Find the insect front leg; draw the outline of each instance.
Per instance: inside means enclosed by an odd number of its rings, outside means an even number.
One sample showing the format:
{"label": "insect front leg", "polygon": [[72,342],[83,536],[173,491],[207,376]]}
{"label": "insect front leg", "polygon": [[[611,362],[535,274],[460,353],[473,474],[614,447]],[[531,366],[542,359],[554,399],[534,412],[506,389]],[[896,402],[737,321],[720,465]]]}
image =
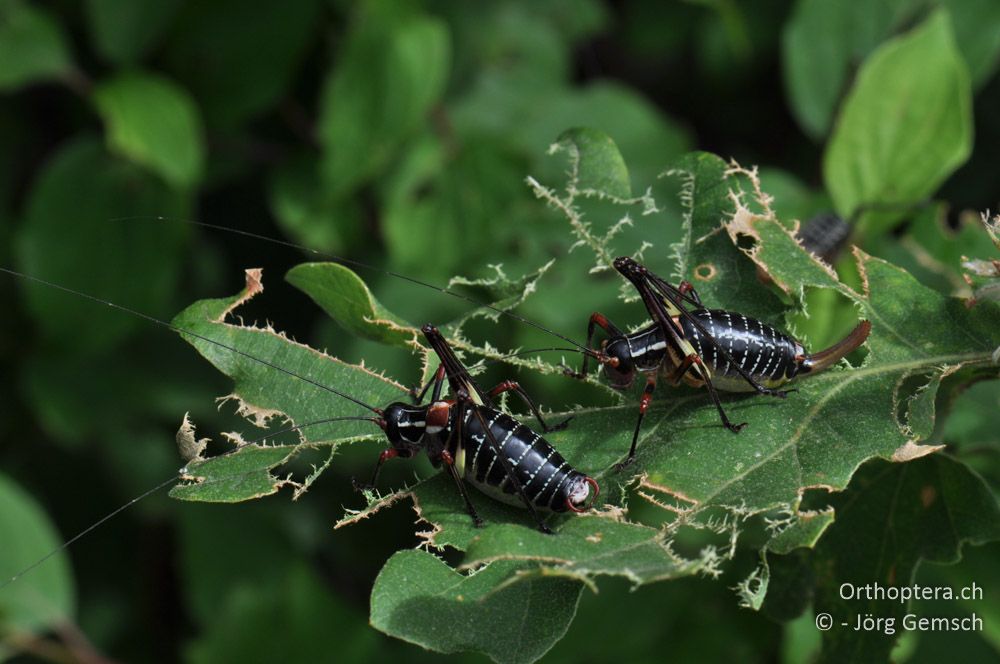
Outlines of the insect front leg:
{"label": "insect front leg", "polygon": [[634,461],[638,438],[644,416],[652,400],[652,396],[656,386],[656,372],[654,371],[647,375],[647,382],[640,400],[639,414],[634,431],[628,457],[614,466],[615,471],[620,471],[629,465]]}
{"label": "insect front leg", "polygon": [[370,482],[366,484],[358,482],[352,478],[352,483],[355,490],[361,492],[367,490],[374,490],[377,485],[377,481],[382,465],[388,460],[399,456],[399,452],[394,447],[383,451],[380,455],[373,472]]}
{"label": "insect front leg", "polygon": [[551,426],[546,424],[538,408],[524,389],[515,381],[505,381],[492,388],[489,392],[489,397],[496,397],[505,392],[512,391],[516,393],[524,402],[529,408],[540,424],[545,433],[561,430],[567,427],[569,421],[573,419],[572,415],[568,417],[558,424]]}
{"label": "insect front leg", "polygon": [[[595,312],[591,314],[588,324],[588,330],[586,344],[587,349],[591,350],[595,356],[599,356],[600,350],[593,348],[592,342],[597,326],[605,331],[607,335],[611,337],[618,336],[623,336],[623,332],[600,312]],[[592,355],[585,352],[581,370],[578,372],[573,370],[564,364],[562,367],[565,375],[578,379],[583,379],[589,374],[589,361]]]}
{"label": "insect front leg", "polygon": [[453,449],[457,450],[462,445],[463,433],[464,412],[467,407],[468,402],[460,400],[454,407],[456,410],[455,425],[452,430],[448,445],[441,453],[440,457],[463,497],[467,511],[471,517],[475,527],[482,527],[484,523],[474,506],[464,481],[455,465],[454,457],[449,450]]}

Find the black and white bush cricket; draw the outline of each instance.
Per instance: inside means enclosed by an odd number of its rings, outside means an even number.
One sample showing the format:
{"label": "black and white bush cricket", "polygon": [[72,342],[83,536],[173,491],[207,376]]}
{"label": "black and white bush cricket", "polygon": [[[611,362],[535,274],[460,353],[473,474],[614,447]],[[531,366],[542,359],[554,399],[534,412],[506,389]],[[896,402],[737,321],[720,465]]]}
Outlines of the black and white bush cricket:
{"label": "black and white bush cricket", "polygon": [[[512,434],[513,444],[533,439],[529,446],[536,452],[543,449],[552,465],[534,458],[531,452],[520,469],[532,468],[540,475],[551,472],[558,490],[525,492],[515,489],[519,495],[514,496],[507,490],[520,484],[517,478],[500,486],[505,477],[496,478],[496,473],[488,472],[484,478],[468,477],[469,481],[492,497],[528,507],[536,518],[540,528],[548,531],[537,511],[563,512],[568,510],[585,511],[580,505],[586,502],[591,489],[595,499],[599,490],[594,480],[571,469],[549,443],[533,432],[493,407],[488,398],[507,390],[526,396],[516,383],[507,380],[484,397],[478,388],[464,390],[474,399],[484,402],[465,411],[471,414],[485,408],[502,417],[496,419],[490,428],[491,442],[495,442],[496,433]],[[285,428],[249,442],[258,443],[279,435],[317,425],[344,420],[366,420],[382,426],[394,447],[390,450],[410,449],[420,441],[393,437],[401,430],[397,425],[394,429],[392,418],[415,412],[411,405],[398,403],[379,410],[347,394],[269,362],[212,339],[178,328],[170,323],[141,312],[77,290],[38,277],[0,266],[0,272],[112,308],[155,324],[215,345],[347,399],[375,413],[376,417],[355,417],[329,418]],[[497,312],[539,329],[570,343],[577,348],[547,348],[521,351],[507,356],[550,350],[588,352],[582,345],[517,314],[454,291],[405,275],[373,267],[362,262],[327,254],[278,239],[209,223],[156,217],[157,221],[184,223],[237,234],[329,257],[343,263],[377,271],[429,288]],[[0,584],[1,588],[11,583],[91,532],[114,516],[148,496],[178,481],[178,476],[173,476],[112,511],[66,541],[62,545]],[[484,431],[477,415],[468,432],[458,435],[453,443],[460,443],[466,435],[466,448],[478,429]],[[533,413],[542,422],[540,413],[533,403],[526,399]],[[462,370],[456,376],[464,376],[471,381],[468,372],[459,364],[454,364]],[[473,513],[465,488],[460,486],[467,505]],[[442,462],[443,458],[432,453],[430,459]],[[489,452],[483,450],[482,454],[483,464]],[[499,468],[509,464],[502,458]],[[449,348],[450,356],[457,362]],[[462,399],[452,399],[456,404]],[[382,455],[387,458],[397,454]],[[547,502],[538,502],[547,497]]]}
{"label": "black and white bush cricket", "polygon": [[[599,494],[599,486],[594,479],[572,468],[542,436],[496,408],[491,399],[510,390],[523,399],[545,432],[563,429],[569,419],[551,427],[546,424],[538,409],[517,382],[503,381],[488,392],[482,391],[436,327],[426,324],[421,330],[440,361],[439,369],[417,398],[418,403],[432,387],[430,403],[415,406],[396,401],[377,413],[379,426],[383,428],[392,446],[380,455],[369,486],[375,486],[383,462],[394,457],[412,457],[423,449],[436,467],[444,465],[456,484],[475,525],[480,526],[482,522],[465,487],[465,481],[498,501],[528,508],[542,532],[551,533],[539,512],[585,512]],[[452,399],[442,400],[442,388],[446,378],[450,387]]]}
{"label": "black and white bush cricket", "polygon": [[[617,467],[622,468],[634,460],[641,425],[660,375],[676,386],[682,381],[694,387],[706,387],[726,428],[735,433],[740,431],[747,423],[732,424],[722,407],[718,391],[753,392],[784,398],[789,391],[774,389],[798,376],[818,372],[834,364],[859,347],[867,338],[872,325],[863,320],[843,339],[825,350],[809,354],[798,341],[769,325],[735,312],[706,308],[692,285],[686,281],[675,287],[629,257],[617,257],[613,266],[636,287],[653,321],[650,325],[628,335],[598,312],[592,313],[588,325],[587,344],[595,355],[585,355],[580,372],[567,370],[566,374],[581,378],[587,376],[589,359],[593,356],[603,365],[613,387],[623,389],[630,387],[639,373],[645,375],[646,381],[628,455]],[[597,349],[592,347],[595,330],[600,326],[608,335]]]}

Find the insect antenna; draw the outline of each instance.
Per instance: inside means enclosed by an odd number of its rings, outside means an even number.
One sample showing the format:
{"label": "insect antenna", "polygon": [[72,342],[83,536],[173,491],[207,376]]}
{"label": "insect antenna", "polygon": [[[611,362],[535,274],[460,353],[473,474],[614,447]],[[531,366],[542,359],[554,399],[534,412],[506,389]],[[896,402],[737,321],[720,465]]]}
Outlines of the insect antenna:
{"label": "insect antenna", "polygon": [[230,233],[294,249],[343,264],[390,276],[425,287],[506,316],[565,341],[580,349],[580,352],[593,356],[592,350],[568,337],[546,327],[532,320],[508,310],[500,308],[454,290],[394,271],[376,267],[367,263],[311,248],[288,241],[245,230],[194,220],[161,216],[146,216],[138,215],[110,219],[117,222],[144,221],[157,221],[184,224]]}
{"label": "insect antenna", "polygon": [[155,317],[119,304],[37,277],[0,266],[0,271],[5,273],[47,286],[115,309],[127,313],[178,333],[182,336],[186,335],[217,346],[258,363],[281,372],[346,399],[381,416],[381,410],[343,392],[285,368],[203,335],[187,330]]}
{"label": "insect antenna", "polygon": [[[78,541],[135,504],[156,493],[180,479],[179,476],[183,470],[150,489],[124,503],[82,530],[26,567],[0,583],[0,591],[43,564],[53,557],[66,550]],[[214,459],[221,458],[238,452],[246,446],[262,442],[270,438],[286,433],[303,429],[312,426],[340,421],[370,421],[377,424],[378,418],[352,416],[328,418],[284,428],[248,442],[230,451],[210,458]],[[229,481],[235,477],[246,476],[258,472],[255,470],[240,474],[203,482],[202,486],[217,482]]]}

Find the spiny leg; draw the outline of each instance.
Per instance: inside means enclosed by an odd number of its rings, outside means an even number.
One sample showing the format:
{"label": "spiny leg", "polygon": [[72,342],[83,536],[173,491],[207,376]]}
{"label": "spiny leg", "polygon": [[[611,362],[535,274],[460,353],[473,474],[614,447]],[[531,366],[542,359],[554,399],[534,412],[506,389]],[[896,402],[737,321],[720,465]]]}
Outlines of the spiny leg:
{"label": "spiny leg", "polygon": [[572,415],[556,425],[550,427],[545,422],[539,410],[525,390],[518,382],[507,380],[492,388],[489,392],[489,397],[496,397],[505,392],[512,391],[516,393],[524,402],[529,408],[540,424],[545,433],[561,430],[565,428],[573,417]]}
{"label": "spiny leg", "polygon": [[451,432],[446,448],[441,452],[441,458],[459,489],[475,527],[481,527],[483,523],[472,503],[465,484],[454,465],[454,458],[448,449],[457,449],[463,444],[465,411],[469,402],[461,399],[456,404],[455,425]]}
{"label": "spiny leg", "polygon": [[394,448],[390,448],[383,451],[380,455],[375,467],[371,480],[368,484],[363,484],[358,482],[352,478],[352,483],[355,491],[374,490],[377,484],[377,480],[382,466],[387,460],[394,458],[399,455],[398,451]]}
{"label": "spiny leg", "polygon": [[656,386],[656,375],[654,371],[647,376],[647,382],[640,400],[639,414],[634,431],[630,448],[628,455],[624,461],[618,463],[614,466],[614,470],[619,471],[630,465],[634,461],[638,438],[644,416],[651,402],[653,393]]}
{"label": "spiny leg", "polygon": [[717,390],[712,382],[701,358],[698,356],[694,362],[699,366],[704,383],[717,409],[724,426],[735,434],[740,431],[747,425],[747,421],[736,425],[731,423],[722,406]]}
{"label": "spiny leg", "polygon": [[466,508],[472,518],[475,527],[481,527],[485,524],[478,514],[472,502],[466,486],[455,466],[454,457],[445,449],[441,454],[441,458],[456,484],[464,500]]}

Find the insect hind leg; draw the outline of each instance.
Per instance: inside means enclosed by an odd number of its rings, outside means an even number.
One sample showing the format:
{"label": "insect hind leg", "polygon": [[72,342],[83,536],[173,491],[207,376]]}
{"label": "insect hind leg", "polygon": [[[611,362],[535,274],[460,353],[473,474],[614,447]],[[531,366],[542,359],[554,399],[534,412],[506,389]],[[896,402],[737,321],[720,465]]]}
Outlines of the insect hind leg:
{"label": "insect hind leg", "polygon": [[570,416],[558,424],[550,426],[545,422],[538,408],[526,391],[518,382],[507,380],[497,385],[489,391],[489,397],[495,397],[505,392],[511,391],[517,394],[529,408],[541,426],[545,433],[562,430],[566,428],[574,416]]}

